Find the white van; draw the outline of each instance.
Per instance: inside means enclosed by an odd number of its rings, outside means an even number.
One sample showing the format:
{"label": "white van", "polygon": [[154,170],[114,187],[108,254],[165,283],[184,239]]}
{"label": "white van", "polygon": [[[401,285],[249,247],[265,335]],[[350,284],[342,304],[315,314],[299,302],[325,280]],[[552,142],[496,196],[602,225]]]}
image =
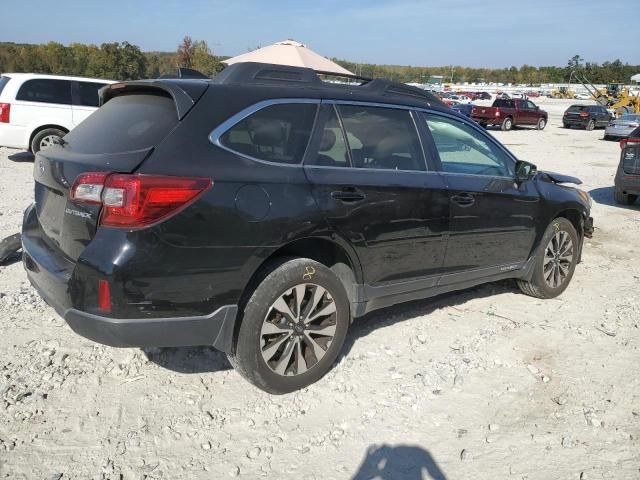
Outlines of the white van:
{"label": "white van", "polygon": [[41,149],[56,142],[98,108],[98,90],[104,86],[116,82],[109,80],[24,73],[7,73],[0,76],[0,146],[27,149],[35,153]]}

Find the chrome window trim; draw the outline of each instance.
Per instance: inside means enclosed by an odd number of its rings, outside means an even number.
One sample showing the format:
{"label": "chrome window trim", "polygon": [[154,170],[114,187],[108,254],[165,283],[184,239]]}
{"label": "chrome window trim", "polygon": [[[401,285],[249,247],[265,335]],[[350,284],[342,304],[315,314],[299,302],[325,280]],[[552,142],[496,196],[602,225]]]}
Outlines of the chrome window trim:
{"label": "chrome window trim", "polygon": [[[321,99],[293,98],[281,98],[279,99],[271,99],[260,101],[244,109],[230,117],[217,126],[208,136],[210,142],[214,145],[226,151],[250,160],[269,165],[276,165],[286,167],[302,167],[303,159],[302,157],[298,163],[290,164],[270,161],[254,157],[234,150],[222,144],[220,139],[225,133],[247,117],[265,108],[273,105],[288,104],[313,104],[320,105]],[[315,126],[315,121],[311,132],[312,134]]]}

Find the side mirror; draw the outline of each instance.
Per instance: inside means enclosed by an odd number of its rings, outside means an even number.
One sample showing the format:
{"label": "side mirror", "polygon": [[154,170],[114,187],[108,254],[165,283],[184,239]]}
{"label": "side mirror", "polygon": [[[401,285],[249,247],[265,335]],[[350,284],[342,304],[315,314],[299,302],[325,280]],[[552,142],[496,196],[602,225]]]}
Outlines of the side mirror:
{"label": "side mirror", "polygon": [[534,177],[537,173],[537,166],[531,163],[524,161],[519,160],[516,164],[516,181],[521,182],[528,180]]}

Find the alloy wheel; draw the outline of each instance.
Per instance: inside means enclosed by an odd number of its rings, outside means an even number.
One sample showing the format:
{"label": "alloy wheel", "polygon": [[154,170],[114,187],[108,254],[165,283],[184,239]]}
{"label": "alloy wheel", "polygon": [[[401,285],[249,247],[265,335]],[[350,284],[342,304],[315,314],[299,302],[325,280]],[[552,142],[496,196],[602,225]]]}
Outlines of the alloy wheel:
{"label": "alloy wheel", "polygon": [[550,288],[558,288],[563,285],[569,275],[571,267],[573,261],[574,251],[573,241],[568,233],[562,230],[555,233],[549,242],[545,250],[543,265],[543,274],[545,282]]}
{"label": "alloy wheel", "polygon": [[40,149],[41,149],[55,145],[59,144],[60,137],[56,135],[50,135],[43,137],[41,141],[40,142]]}
{"label": "alloy wheel", "polygon": [[330,346],[335,334],[337,325],[336,305],[331,293],[319,285],[306,283],[297,285],[281,294],[269,308],[262,325],[260,336],[260,349],[263,359],[269,368],[278,375],[291,376],[303,374],[315,366],[323,358]]}

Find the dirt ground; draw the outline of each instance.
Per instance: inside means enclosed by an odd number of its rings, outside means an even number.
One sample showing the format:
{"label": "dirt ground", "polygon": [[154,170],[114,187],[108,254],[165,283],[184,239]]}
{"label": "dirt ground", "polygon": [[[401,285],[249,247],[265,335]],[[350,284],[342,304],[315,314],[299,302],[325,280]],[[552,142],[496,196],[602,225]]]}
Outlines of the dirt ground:
{"label": "dirt ground", "polygon": [[[561,115],[569,101],[542,99],[538,103],[551,114],[546,130],[493,131],[518,157],[546,169],[579,176],[594,199],[595,237],[585,245],[584,257],[568,290],[558,299],[542,301],[520,294],[512,281],[502,282],[376,312],[353,323],[341,360],[325,378],[305,390],[285,396],[270,396],[252,387],[231,369],[224,355],[210,348],[135,350],[104,347],[77,336],[31,289],[19,261],[0,269],[0,478],[29,479],[107,478],[112,479],[214,479],[230,477],[296,479],[617,479],[640,479],[640,206],[623,207],[613,204],[613,180],[619,156],[618,144],[601,140],[603,133],[561,129]],[[19,229],[23,209],[32,201],[32,159],[14,150],[0,149],[0,237],[6,236]]]}

